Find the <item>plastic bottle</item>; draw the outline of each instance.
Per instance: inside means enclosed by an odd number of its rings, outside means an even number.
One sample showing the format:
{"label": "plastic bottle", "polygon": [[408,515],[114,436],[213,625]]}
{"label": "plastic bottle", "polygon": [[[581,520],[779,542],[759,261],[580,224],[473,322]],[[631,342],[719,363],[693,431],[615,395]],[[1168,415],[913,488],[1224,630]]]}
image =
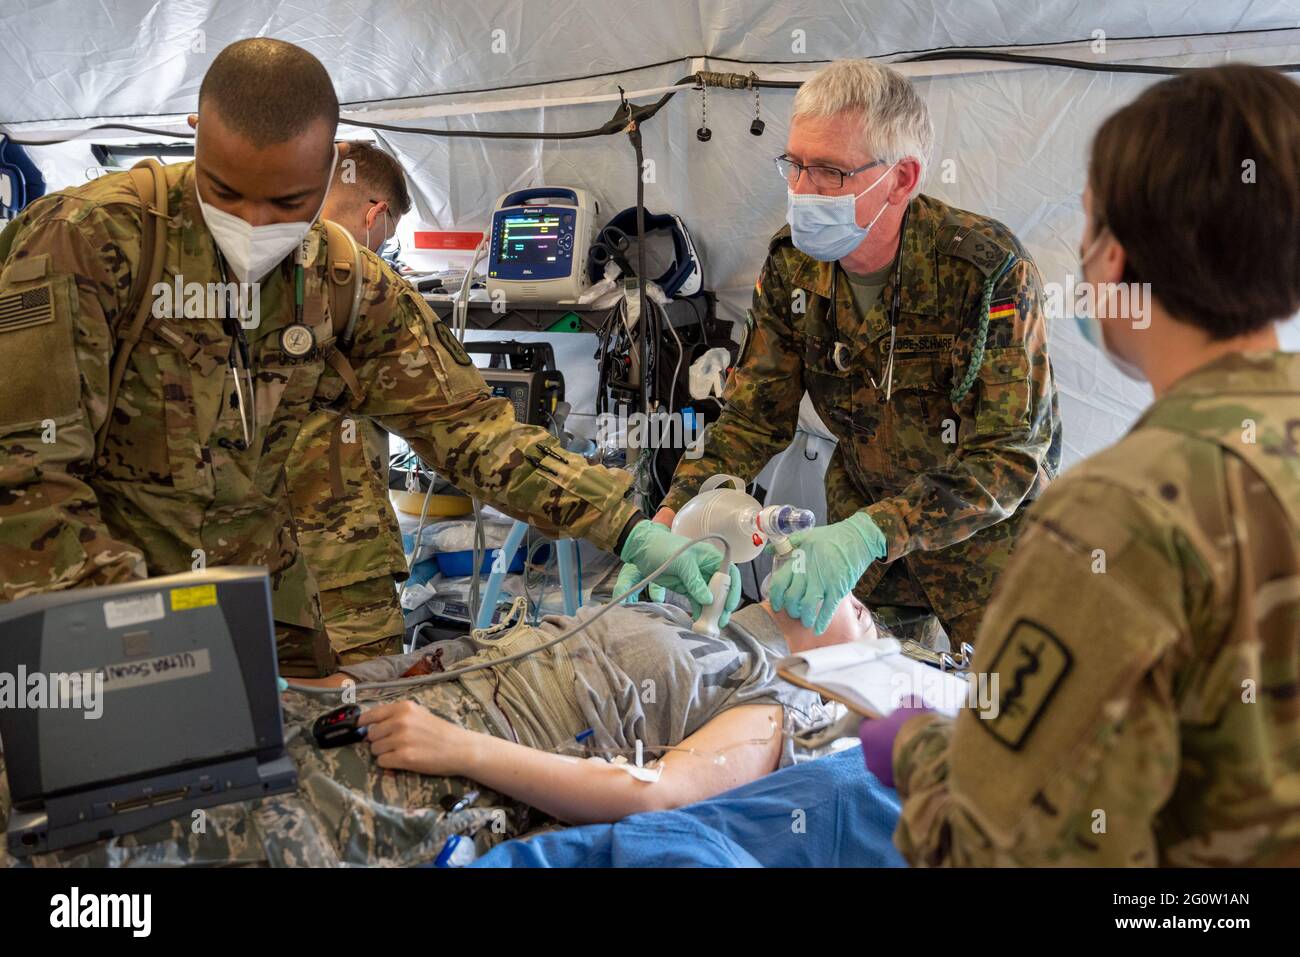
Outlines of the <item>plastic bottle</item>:
{"label": "plastic bottle", "polygon": [[463,835],[453,834],[447,840],[434,862],[434,866],[441,868],[465,867],[477,859],[477,850],[472,839]]}

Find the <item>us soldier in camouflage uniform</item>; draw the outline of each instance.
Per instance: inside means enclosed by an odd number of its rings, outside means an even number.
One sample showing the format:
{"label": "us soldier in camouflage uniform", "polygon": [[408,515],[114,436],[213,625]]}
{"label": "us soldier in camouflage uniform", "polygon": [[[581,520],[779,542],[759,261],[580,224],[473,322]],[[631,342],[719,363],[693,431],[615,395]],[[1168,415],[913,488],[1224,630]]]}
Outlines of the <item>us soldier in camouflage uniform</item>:
{"label": "us soldier in camouflage uniform", "polygon": [[[740,356],[727,382],[722,415],[706,432],[702,457],[682,460],[656,520],[670,520],[706,477],[721,472],[752,479],[793,438],[804,391],[838,443],[826,473],[828,522],[837,523],[862,510],[883,533],[887,552],[857,582],[853,592],[870,607],[934,612],[953,643],[974,640],[980,612],[1022,526],[1021,505],[1036,498],[1058,470],[1060,425],[1036,267],[1006,226],[923,195],[910,198],[902,187],[897,212],[880,216],[879,231],[905,214],[895,282],[892,272],[865,316],[858,308],[843,262],[817,260],[795,247],[789,225],[774,235],[754,293]],[[906,80],[887,68],[852,62],[834,64],[804,85],[795,104],[796,120],[837,82],[882,83],[884,90],[871,103],[892,95],[918,116],[920,156],[897,164],[920,164],[929,153],[929,114]],[[823,161],[819,139],[798,157],[807,165]],[[890,315],[897,297],[898,319],[891,355]],[[871,183],[854,177],[843,188],[857,193]],[[837,341],[848,346],[839,366],[834,359]],[[870,136],[877,119],[867,109],[866,128]],[[883,249],[887,268],[898,243]],[[880,202],[879,188],[858,202]]]}
{"label": "us soldier in camouflage uniform", "polygon": [[[212,200],[254,210],[261,224],[313,220],[330,173],[320,161],[333,141],[338,103],[320,62],[291,44],[258,38],[223,49],[205,78],[239,105],[228,114],[201,108],[196,161],[166,167],[167,207],[154,221],[165,230],[163,285],[193,284],[198,296],[169,304],[158,299],[125,368],[115,404],[109,409],[110,371],[134,314],[145,213],[127,174],[116,174],[37,200],[6,231],[7,256],[0,277],[0,350],[6,365],[0,380],[0,599],[10,600],[45,590],[105,584],[213,564],[264,565],[271,571],[281,673],[297,677],[327,674],[336,665],[320,622],[317,587],[295,541],[282,470],[303,421],[312,410],[326,405],[370,418],[405,438],[423,459],[463,490],[554,536],[587,538],[602,547],[665,561],[683,541],[652,528],[627,496],[631,474],[589,466],[545,431],[516,423],[508,401],[493,398],[454,335],[378,257],[362,251],[363,313],[350,346],[337,344],[332,285],[345,278],[352,251],[331,250],[319,222],[308,230],[303,245],[305,352],[294,304],[294,256],[288,255],[251,285],[260,291],[259,320],[241,336],[202,295],[231,282],[196,194],[196,182],[220,165],[225,184],[204,181]],[[669,572],[698,593],[721,560],[716,550],[698,546],[674,560]],[[102,455],[95,456],[96,432],[111,417]],[[231,179],[245,179],[244,194],[230,189]],[[308,168],[324,178],[303,181]]]}
{"label": "us soldier in camouflage uniform", "polygon": [[[1300,172],[1300,88],[1287,76],[1250,65],[1191,72],[1153,87],[1104,123],[1093,145],[1081,272],[1092,283],[1148,282],[1152,299],[1143,324],[1121,298],[1099,297],[1100,319],[1084,325],[1119,365],[1150,380],[1157,398],[1126,438],[1067,473],[1035,506],[982,624],[973,669],[998,675],[996,714],[964,710],[954,722],[929,715],[906,721],[877,773],[892,773],[904,802],[895,842],[913,863],[972,865],[1300,865],[1300,471],[1300,356],[1280,352],[1272,320],[1300,309]],[[887,731],[887,721],[865,723],[861,733],[869,755]],[[1258,162],[1259,181],[1241,179],[1243,156]]]}
{"label": "us soldier in camouflage uniform", "polygon": [[[299,547],[319,586],[322,617],[332,647],[343,663],[400,651],[405,624],[396,598],[395,581],[405,579],[407,571],[399,524],[388,496],[389,435],[371,420],[346,416],[328,408],[308,414],[286,463],[286,480]],[[371,143],[350,142],[348,152],[336,173],[321,217],[345,227],[357,243],[376,253],[395,234],[399,218],[411,209],[411,201],[399,163]]]}

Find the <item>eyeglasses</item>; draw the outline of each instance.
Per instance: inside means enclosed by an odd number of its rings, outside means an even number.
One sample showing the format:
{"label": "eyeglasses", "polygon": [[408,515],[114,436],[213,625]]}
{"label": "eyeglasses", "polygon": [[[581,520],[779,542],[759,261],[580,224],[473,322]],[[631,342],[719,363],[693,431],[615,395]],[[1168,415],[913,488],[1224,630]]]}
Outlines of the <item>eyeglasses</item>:
{"label": "eyeglasses", "polygon": [[883,164],[884,160],[876,160],[854,169],[846,171],[835,167],[819,165],[804,165],[783,154],[774,159],[778,174],[792,187],[796,185],[801,174],[806,172],[814,186],[821,190],[837,190],[842,188],[846,178]]}

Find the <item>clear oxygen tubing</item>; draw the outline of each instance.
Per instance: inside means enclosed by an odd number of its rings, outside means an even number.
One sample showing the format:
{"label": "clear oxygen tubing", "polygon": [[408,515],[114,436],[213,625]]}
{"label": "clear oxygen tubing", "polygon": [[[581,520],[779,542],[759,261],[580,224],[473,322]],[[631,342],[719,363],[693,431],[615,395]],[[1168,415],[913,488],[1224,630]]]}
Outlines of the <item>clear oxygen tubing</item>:
{"label": "clear oxygen tubing", "polygon": [[[479,242],[475,250],[473,259],[462,280],[458,295],[454,303],[451,318],[454,334],[463,344],[467,326],[469,296],[475,270],[487,251],[488,241],[486,237]],[[409,573],[420,548],[422,532],[427,520],[427,514],[433,492],[435,473],[428,470],[419,470],[427,472],[430,484],[424,498],[420,516],[415,532],[412,552],[407,557],[408,577],[404,579],[399,589],[399,601],[404,595],[410,580]],[[484,533],[478,500],[472,499],[475,517],[475,547],[473,575],[471,583],[471,614],[476,613],[476,601],[479,585],[478,562],[482,560],[477,549],[479,538]]]}
{"label": "clear oxygen tubing", "polygon": [[612,597],[587,621],[536,647],[497,659],[434,674],[381,682],[349,683],[336,687],[322,687],[288,684],[288,689],[304,694],[325,697],[361,691],[409,688],[440,683],[457,679],[466,674],[512,663],[555,646],[585,629],[627,597],[646,585],[665,570],[678,557],[691,547],[711,539],[721,544],[723,562],[720,568],[726,568],[730,562],[730,546],[724,535],[706,534],[688,541],[659,566],[621,594]]}
{"label": "clear oxygen tubing", "polygon": [[573,757],[631,757],[634,761],[649,752],[658,755],[645,764],[653,764],[668,752],[684,752],[699,758],[706,758],[716,765],[726,764],[726,754],[739,748],[769,743],[780,734],[788,733],[787,729],[769,716],[770,728],[766,737],[741,740],[714,750],[704,750],[679,746],[643,744],[641,748],[610,748],[590,747],[577,740],[559,745],[550,749],[550,753]]}
{"label": "clear oxygen tubing", "polygon": [[[481,590],[481,574],[480,567],[486,547],[486,535],[481,504],[477,497],[472,497],[471,501],[474,518],[474,531],[470,590],[468,604],[471,624],[477,620]],[[454,306],[453,316],[455,337],[464,344],[467,332],[470,295],[475,271],[488,251],[489,239],[486,234],[476,247],[472,260],[464,275]]]}
{"label": "clear oxygen tubing", "polygon": [[427,519],[428,510],[435,485],[436,474],[418,465],[410,470],[412,474],[425,474],[429,482],[429,486],[424,497],[418,524],[415,533],[411,552],[406,557],[408,575],[401,583],[398,593],[399,602],[404,595],[411,578],[410,573],[415,563],[415,559],[420,550],[422,533]]}

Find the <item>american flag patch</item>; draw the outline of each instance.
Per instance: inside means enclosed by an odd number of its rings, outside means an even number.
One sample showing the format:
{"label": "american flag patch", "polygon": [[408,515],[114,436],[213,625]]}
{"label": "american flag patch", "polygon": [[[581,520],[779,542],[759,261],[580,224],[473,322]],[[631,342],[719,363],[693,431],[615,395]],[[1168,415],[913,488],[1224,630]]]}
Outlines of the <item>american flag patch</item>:
{"label": "american flag patch", "polygon": [[46,285],[32,289],[0,296],[0,334],[53,321],[54,316],[50,288]]}

